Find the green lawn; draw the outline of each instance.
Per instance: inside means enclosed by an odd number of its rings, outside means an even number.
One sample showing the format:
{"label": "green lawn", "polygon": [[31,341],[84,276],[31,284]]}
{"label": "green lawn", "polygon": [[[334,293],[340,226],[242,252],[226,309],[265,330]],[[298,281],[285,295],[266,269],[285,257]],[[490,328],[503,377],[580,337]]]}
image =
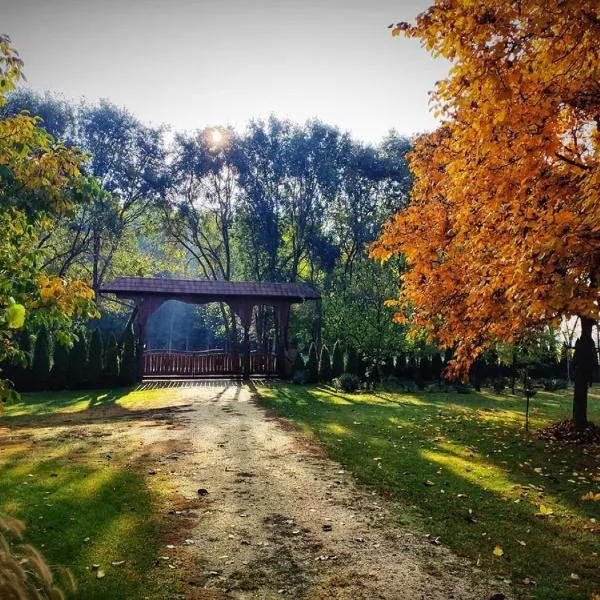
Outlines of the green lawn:
{"label": "green lawn", "polygon": [[[147,466],[142,456],[145,449],[138,446],[111,442],[111,431],[123,421],[110,416],[116,407],[125,411],[145,410],[178,403],[177,391],[128,392],[123,390],[88,393],[82,392],[24,394],[22,402],[8,407],[0,419],[0,512],[21,518],[27,526],[25,540],[39,548],[53,568],[68,567],[77,581],[78,589],[74,597],[84,600],[105,599],[171,599],[177,596],[175,573],[159,557],[166,552],[164,534],[171,535],[169,521],[164,519],[166,499],[170,493],[167,476],[146,477]],[[55,429],[55,413],[64,413],[66,428]],[[98,580],[93,564],[99,564],[106,576]],[[111,564],[120,561],[126,561],[120,565]]]}
{"label": "green lawn", "polygon": [[[519,397],[484,392],[467,394],[401,394],[381,392],[366,394],[344,394],[328,388],[276,385],[258,389],[264,406],[293,421],[306,433],[323,443],[330,456],[387,499],[399,522],[418,529],[501,577],[511,581],[518,595],[550,600],[589,599],[592,593],[600,593],[600,502],[580,500],[588,491],[600,492],[600,449],[546,443],[524,433],[524,400]],[[532,429],[570,416],[570,392],[540,393],[533,400]],[[590,417],[600,423],[600,395],[593,389],[590,401]],[[493,554],[497,545],[504,553],[500,556]]]}

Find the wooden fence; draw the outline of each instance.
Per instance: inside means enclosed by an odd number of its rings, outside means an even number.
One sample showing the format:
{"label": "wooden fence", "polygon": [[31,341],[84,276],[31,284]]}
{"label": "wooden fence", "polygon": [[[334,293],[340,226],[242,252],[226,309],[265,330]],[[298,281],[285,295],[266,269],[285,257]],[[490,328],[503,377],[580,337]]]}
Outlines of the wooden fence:
{"label": "wooden fence", "polygon": [[[216,352],[212,353],[188,352],[144,351],[143,372],[144,377],[181,377],[190,378],[220,375],[238,375],[242,373],[243,367],[243,354],[239,353]],[[273,375],[277,373],[276,355],[268,354],[250,353],[250,375]]]}

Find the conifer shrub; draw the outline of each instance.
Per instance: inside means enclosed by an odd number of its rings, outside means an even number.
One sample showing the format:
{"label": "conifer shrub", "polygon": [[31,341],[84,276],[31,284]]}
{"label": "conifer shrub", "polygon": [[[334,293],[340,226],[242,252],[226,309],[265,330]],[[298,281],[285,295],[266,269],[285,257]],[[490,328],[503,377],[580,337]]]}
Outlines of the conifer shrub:
{"label": "conifer shrub", "polygon": [[82,331],[77,334],[77,338],[72,347],[69,354],[69,369],[68,384],[71,389],[81,389],[86,387],[88,383],[87,379],[88,357],[88,345],[85,333]]}
{"label": "conifer shrub", "polygon": [[431,370],[432,378],[437,381],[441,381],[443,368],[443,364],[441,356],[439,353],[435,353],[432,358],[431,363]]}
{"label": "conifer shrub", "polygon": [[358,376],[360,375],[360,361],[358,353],[354,347],[349,346],[346,351],[344,361],[344,372],[347,373]]}
{"label": "conifer shrub", "polygon": [[403,353],[401,353],[396,356],[394,368],[394,374],[398,379],[402,379],[406,377],[406,355]]}
{"label": "conifer shrub", "polygon": [[317,356],[317,351],[313,342],[310,346],[308,359],[306,363],[305,374],[305,379],[307,383],[314,383],[318,382],[319,378],[319,362]]}
{"label": "conifer shrub", "polygon": [[300,351],[297,351],[294,359],[293,368],[293,372],[296,373],[304,372],[305,368],[305,365],[304,360]]}
{"label": "conifer shrub", "polygon": [[133,329],[131,326],[126,329],[123,341],[119,379],[122,386],[130,386],[136,384],[138,381],[138,369],[137,356],[135,350],[135,338]]}
{"label": "conifer shrub", "polygon": [[344,371],[344,354],[339,339],[334,345],[332,361],[332,365],[331,372],[332,378],[336,378],[340,376]]}
{"label": "conifer shrub", "polygon": [[69,363],[70,352],[69,348],[63,344],[57,343],[55,347],[54,358],[51,375],[51,385],[52,389],[60,391],[68,388],[69,382],[69,375],[70,361]]}
{"label": "conifer shrub", "polygon": [[327,346],[323,345],[321,351],[319,362],[319,371],[318,375],[320,381],[325,383],[331,381],[332,377],[331,359],[329,351]]}
{"label": "conifer shrub", "polygon": [[119,366],[118,345],[114,333],[111,333],[107,342],[106,349],[104,367],[104,378],[107,387],[113,387],[118,385],[119,381]]}
{"label": "conifer shrub", "polygon": [[94,329],[90,341],[88,367],[88,379],[90,387],[95,388],[103,387],[103,346],[101,333],[99,329]]}
{"label": "conifer shrub", "polygon": [[41,327],[37,334],[34,346],[32,363],[31,368],[31,379],[34,389],[39,390],[45,390],[49,389],[50,383],[51,361],[51,350],[49,333],[45,327]]}

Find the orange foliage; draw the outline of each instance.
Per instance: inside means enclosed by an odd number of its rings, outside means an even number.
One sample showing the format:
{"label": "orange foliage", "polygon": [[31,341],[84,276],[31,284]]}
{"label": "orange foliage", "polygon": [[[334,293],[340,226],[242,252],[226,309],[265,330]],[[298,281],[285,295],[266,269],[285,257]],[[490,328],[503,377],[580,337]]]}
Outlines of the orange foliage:
{"label": "orange foliage", "polygon": [[391,218],[370,253],[381,261],[403,252],[411,266],[403,281],[402,301],[417,327],[424,327],[445,347],[456,345],[454,372],[464,376],[475,358],[496,339],[515,341],[526,330],[568,314],[598,319],[600,248],[600,6],[596,0],[439,0],[417,18],[416,25],[397,24],[391,33],[418,38],[433,55],[445,57],[453,63],[447,79],[437,84],[432,103],[443,122],[437,131],[418,137],[409,162],[415,178],[411,205]]}

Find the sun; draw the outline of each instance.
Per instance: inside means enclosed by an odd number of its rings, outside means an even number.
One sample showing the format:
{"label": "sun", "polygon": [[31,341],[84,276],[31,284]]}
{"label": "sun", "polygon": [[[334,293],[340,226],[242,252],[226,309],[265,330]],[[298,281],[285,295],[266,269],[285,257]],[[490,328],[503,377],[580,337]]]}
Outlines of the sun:
{"label": "sun", "polygon": [[216,129],[213,129],[210,135],[212,142],[218,145],[219,144],[223,141],[223,136],[222,132]]}

